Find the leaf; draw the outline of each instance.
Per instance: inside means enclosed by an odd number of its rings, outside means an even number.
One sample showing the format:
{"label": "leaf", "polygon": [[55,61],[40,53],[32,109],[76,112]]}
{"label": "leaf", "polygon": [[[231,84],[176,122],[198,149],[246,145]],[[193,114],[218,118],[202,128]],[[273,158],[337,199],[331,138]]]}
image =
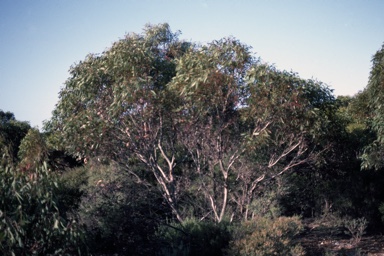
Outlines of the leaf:
{"label": "leaf", "polygon": [[58,219],[55,219],[53,227],[53,229],[58,229],[59,227],[59,223]]}

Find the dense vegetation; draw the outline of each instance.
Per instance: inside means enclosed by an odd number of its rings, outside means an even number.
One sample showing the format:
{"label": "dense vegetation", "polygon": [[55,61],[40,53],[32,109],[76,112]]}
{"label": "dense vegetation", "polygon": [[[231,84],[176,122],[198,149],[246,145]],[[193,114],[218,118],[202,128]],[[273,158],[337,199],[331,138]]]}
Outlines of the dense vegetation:
{"label": "dense vegetation", "polygon": [[316,80],[303,80],[294,72],[281,71],[255,57],[250,47],[231,37],[218,40],[205,45],[180,40],[165,23],[155,26],[147,25],[142,34],[129,34],[100,55],[92,54],[70,68],[70,76],[62,90],[51,120],[47,121],[43,133],[16,119],[12,113],[0,111],[1,194],[0,209],[0,253],[7,255],[305,255],[305,250],[295,238],[303,232],[303,219],[337,219],[357,244],[367,225],[370,232],[382,231],[384,217],[383,128],[384,46],[374,55],[370,80],[365,90],[352,97],[335,97],[328,86]]}

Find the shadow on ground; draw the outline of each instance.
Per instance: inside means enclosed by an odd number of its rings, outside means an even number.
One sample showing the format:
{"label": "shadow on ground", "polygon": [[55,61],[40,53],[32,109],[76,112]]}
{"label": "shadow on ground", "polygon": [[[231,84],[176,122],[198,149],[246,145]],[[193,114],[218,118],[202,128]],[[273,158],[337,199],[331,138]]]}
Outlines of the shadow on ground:
{"label": "shadow on ground", "polygon": [[328,224],[312,220],[305,220],[305,231],[298,237],[298,241],[305,249],[308,256],[318,256],[322,255],[331,256],[356,256],[361,255],[380,256],[384,256],[384,236],[363,236],[360,242],[354,244],[350,236],[346,235],[343,229],[339,227],[334,227],[327,225]]}

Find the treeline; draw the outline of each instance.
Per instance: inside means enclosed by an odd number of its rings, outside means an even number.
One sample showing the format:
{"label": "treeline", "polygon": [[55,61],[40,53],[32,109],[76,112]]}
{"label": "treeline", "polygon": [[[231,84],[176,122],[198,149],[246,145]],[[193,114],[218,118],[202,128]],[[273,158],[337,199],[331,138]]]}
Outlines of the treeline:
{"label": "treeline", "polygon": [[61,92],[51,120],[46,121],[43,132],[15,119],[13,113],[0,111],[1,194],[0,209],[0,251],[5,255],[75,255],[79,254],[104,255],[305,255],[305,250],[294,238],[304,230],[302,220],[310,218],[340,220],[349,228],[354,223],[359,233],[349,230],[354,242],[358,242],[368,224],[368,232],[379,232],[383,229],[384,205],[383,140],[384,114],[381,106],[384,82],[384,47],[375,54],[369,83],[364,91],[352,97],[335,97],[329,87],[319,81],[302,79],[293,72],[281,71],[255,57],[250,47],[231,37],[215,41],[205,45],[180,40],[167,24],[147,25],[142,34],[128,34],[100,55],[92,54],[70,68],[70,76]]}

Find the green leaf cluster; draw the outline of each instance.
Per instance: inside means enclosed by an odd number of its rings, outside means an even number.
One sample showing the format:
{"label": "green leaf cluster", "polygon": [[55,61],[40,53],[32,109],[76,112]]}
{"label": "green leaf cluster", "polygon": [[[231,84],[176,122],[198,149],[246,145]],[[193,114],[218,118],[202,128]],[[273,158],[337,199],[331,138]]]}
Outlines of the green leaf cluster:
{"label": "green leaf cluster", "polygon": [[233,239],[230,243],[229,251],[231,255],[245,256],[246,255],[258,256],[281,255],[305,255],[303,248],[299,245],[296,244],[293,238],[303,230],[303,225],[298,217],[282,217],[271,219],[264,217],[259,217],[242,223],[234,232]]}
{"label": "green leaf cluster", "polygon": [[0,153],[1,165],[4,167],[8,165],[15,165],[19,161],[18,156],[19,145],[24,137],[27,133],[30,128],[31,128],[28,122],[24,122],[16,120],[14,114],[10,112],[5,112],[0,109]]}
{"label": "green leaf cluster", "polygon": [[45,165],[35,171],[28,173],[24,173],[9,167],[4,168],[0,167],[0,251],[1,255],[80,255],[84,247],[83,240],[83,234],[79,226],[75,220],[67,219],[65,215],[59,211],[58,204],[56,197],[58,193],[58,181],[52,173],[51,174]]}
{"label": "green leaf cluster", "polygon": [[384,110],[383,106],[384,98],[383,90],[384,86],[384,44],[374,55],[372,59],[372,68],[370,74],[368,85],[362,95],[367,98],[367,110],[369,114],[369,127],[375,134],[375,140],[370,144],[366,146],[361,158],[363,159],[362,167],[366,169],[370,168],[379,169],[383,168],[384,140]]}

